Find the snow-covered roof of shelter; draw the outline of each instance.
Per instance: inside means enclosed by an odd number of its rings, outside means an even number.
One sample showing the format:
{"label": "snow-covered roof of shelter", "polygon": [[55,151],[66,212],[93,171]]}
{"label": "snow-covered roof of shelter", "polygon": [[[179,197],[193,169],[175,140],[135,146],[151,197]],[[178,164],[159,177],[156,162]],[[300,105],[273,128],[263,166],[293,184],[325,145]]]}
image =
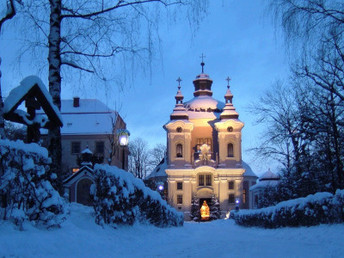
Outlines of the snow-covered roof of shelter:
{"label": "snow-covered roof of shelter", "polygon": [[242,161],[242,165],[245,170],[245,172],[243,176],[246,176],[257,177],[257,176],[253,171],[251,168],[246,162]]}
{"label": "snow-covered roof of shelter", "polygon": [[164,158],[155,168],[151,173],[152,174],[148,175],[146,179],[154,178],[159,177],[167,177],[167,175],[165,171],[167,168],[168,167],[167,163],[167,159],[165,156]]}
{"label": "snow-covered roof of shelter", "polygon": [[61,100],[61,114],[63,118],[64,125],[61,129],[61,135],[86,135],[113,134],[113,126],[119,116],[117,112],[112,110],[107,106],[99,100],[95,99],[79,99],[79,106],[74,107],[73,100]]}
{"label": "snow-covered roof of shelter", "polygon": [[277,180],[268,180],[266,181],[260,181],[256,184],[250,187],[250,191],[254,190],[258,190],[263,189],[269,187],[274,187],[278,185],[279,181]]}
{"label": "snow-covered roof of shelter", "polygon": [[261,176],[260,176],[259,180],[261,181],[274,180],[279,180],[280,178],[280,176],[274,173],[273,173],[270,169],[266,172]]}
{"label": "snow-covered roof of shelter", "polygon": [[[47,89],[41,80],[41,79],[36,76],[28,76],[21,81],[19,86],[11,90],[9,95],[4,102],[4,106],[3,110],[5,114],[7,113],[15,112],[17,115],[22,117],[24,121],[28,115],[25,111],[19,110],[15,111],[29,93],[34,94],[31,92],[35,91],[36,97],[40,99],[40,104],[48,116],[51,116],[51,119],[58,120],[60,121],[51,121],[61,125],[63,120],[60,112],[54,104],[51,96]],[[42,109],[40,113],[43,113]]]}

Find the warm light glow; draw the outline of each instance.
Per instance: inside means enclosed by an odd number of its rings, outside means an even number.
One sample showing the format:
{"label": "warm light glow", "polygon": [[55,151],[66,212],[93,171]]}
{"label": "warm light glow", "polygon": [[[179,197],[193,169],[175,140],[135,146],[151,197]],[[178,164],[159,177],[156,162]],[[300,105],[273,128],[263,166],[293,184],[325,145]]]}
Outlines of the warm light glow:
{"label": "warm light glow", "polygon": [[79,170],[79,168],[73,168],[72,171],[74,173],[78,172]]}
{"label": "warm light glow", "polygon": [[209,206],[208,206],[206,201],[204,201],[202,206],[200,210],[201,218],[201,220],[209,220],[210,216],[210,211]]}

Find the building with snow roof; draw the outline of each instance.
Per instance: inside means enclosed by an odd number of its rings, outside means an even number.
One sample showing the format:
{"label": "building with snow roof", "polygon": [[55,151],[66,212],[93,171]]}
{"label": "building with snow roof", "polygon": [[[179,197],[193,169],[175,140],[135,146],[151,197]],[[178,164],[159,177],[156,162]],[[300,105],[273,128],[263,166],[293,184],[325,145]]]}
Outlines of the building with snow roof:
{"label": "building with snow roof", "polygon": [[95,99],[81,99],[76,97],[71,100],[61,100],[61,114],[63,121],[63,126],[61,129],[62,153],[62,169],[67,174],[78,171],[79,167],[77,161],[78,156],[80,156],[82,151],[88,147],[93,153],[103,159],[104,163],[115,165],[121,168],[127,169],[128,163],[128,152],[127,148],[120,147],[118,143],[116,131],[119,129],[126,129],[126,124],[117,111],[112,110],[99,100]]}
{"label": "building with snow roof", "polygon": [[168,188],[168,202],[177,209],[185,213],[185,219],[188,219],[191,210],[192,200],[196,199],[201,205],[205,201],[209,204],[213,196],[219,200],[222,215],[237,206],[241,208],[250,208],[249,187],[255,184],[257,177],[246,163],[242,162],[241,149],[241,133],[244,123],[239,120],[239,116],[232,103],[233,96],[230,90],[229,79],[224,103],[213,98],[212,86],[213,82],[208,75],[203,72],[204,65],[202,61],[202,71],[193,82],[195,89],[191,100],[183,102],[184,97],[181,91],[180,78],[177,93],[175,97],[176,103],[168,123],[164,125],[167,135],[167,157],[152,173],[149,177],[152,180],[156,179],[161,181],[166,177]]}
{"label": "building with snow roof", "polygon": [[250,188],[251,204],[252,208],[259,208],[259,199],[261,195],[264,191],[265,190],[272,187],[276,187],[279,183],[280,177],[279,175],[274,173],[269,169],[269,170],[259,177],[258,183],[253,186]]}

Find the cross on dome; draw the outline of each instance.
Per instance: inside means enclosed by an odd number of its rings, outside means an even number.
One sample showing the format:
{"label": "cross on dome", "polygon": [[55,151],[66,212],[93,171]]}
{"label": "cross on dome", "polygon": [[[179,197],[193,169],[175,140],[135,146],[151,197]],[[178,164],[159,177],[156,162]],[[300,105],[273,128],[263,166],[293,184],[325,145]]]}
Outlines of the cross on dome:
{"label": "cross on dome", "polygon": [[204,72],[204,67],[205,63],[204,62],[204,58],[206,57],[202,52],[202,55],[200,57],[202,60],[201,64],[202,68],[202,75]]}
{"label": "cross on dome", "polygon": [[180,89],[181,85],[180,87],[180,83],[182,80],[179,76],[177,80],[176,80],[178,83],[178,89]]}
{"label": "cross on dome", "polygon": [[229,89],[230,86],[229,83],[231,80],[231,79],[228,75],[226,79],[227,83],[227,88]]}

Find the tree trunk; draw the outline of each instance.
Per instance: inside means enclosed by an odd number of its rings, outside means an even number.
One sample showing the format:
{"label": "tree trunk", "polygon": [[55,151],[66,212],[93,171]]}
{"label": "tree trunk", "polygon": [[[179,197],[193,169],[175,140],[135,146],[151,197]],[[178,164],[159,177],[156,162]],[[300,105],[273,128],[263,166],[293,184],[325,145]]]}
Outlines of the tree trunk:
{"label": "tree trunk", "polygon": [[[3,109],[4,104],[3,103],[1,87],[1,68],[0,70],[0,139],[4,139],[5,137],[4,126]],[[1,57],[0,59],[0,69],[1,67]]]}
{"label": "tree trunk", "polygon": [[[54,103],[61,111],[61,77],[60,73],[61,63],[60,49],[61,37],[61,0],[50,0],[50,7],[51,11],[50,16],[50,30],[48,39],[49,53],[48,57],[49,67],[49,74],[48,78],[49,82],[49,91],[52,97]],[[53,173],[56,173],[60,188],[62,180],[61,177],[62,173],[61,169],[62,151],[61,140],[61,136],[60,127],[50,128],[48,134],[49,153],[52,160],[51,168]]]}

